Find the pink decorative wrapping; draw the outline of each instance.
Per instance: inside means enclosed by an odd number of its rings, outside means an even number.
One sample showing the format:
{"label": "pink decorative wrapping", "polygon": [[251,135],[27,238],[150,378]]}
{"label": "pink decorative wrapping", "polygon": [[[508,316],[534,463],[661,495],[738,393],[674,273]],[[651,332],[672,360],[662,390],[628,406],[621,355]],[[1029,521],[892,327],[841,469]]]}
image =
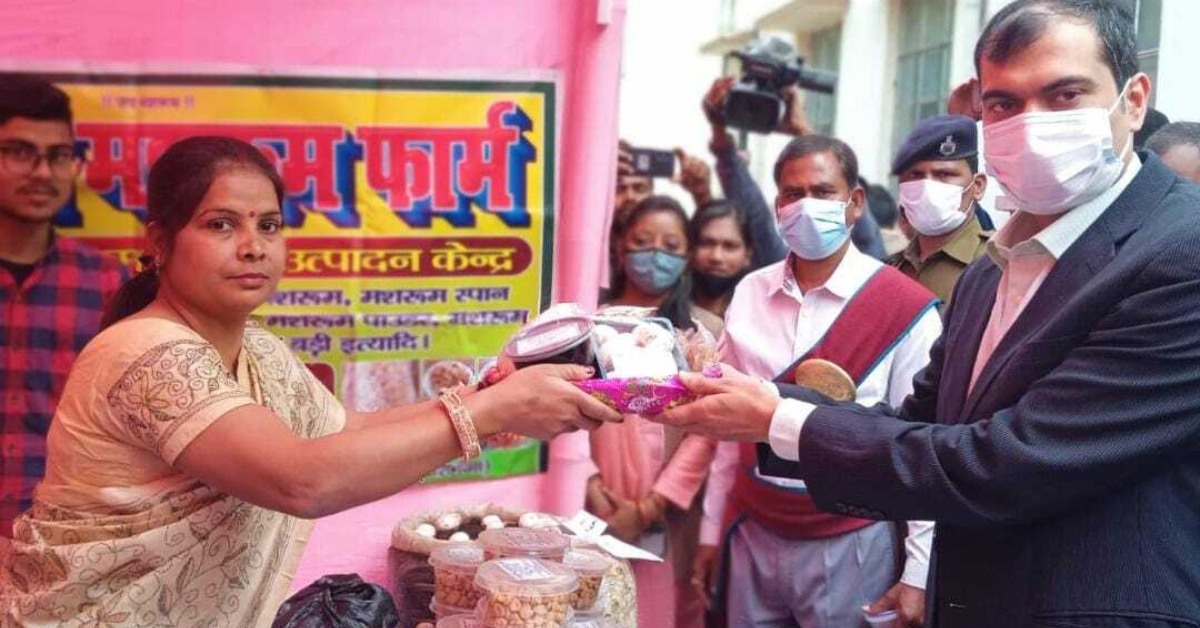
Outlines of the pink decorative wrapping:
{"label": "pink decorative wrapping", "polygon": [[[645,416],[653,416],[668,410],[695,400],[696,398],[676,375],[664,378],[596,379],[576,382],[580,388],[605,404],[624,414],[637,414]],[[720,369],[715,364],[704,369],[703,374],[707,377],[721,377]]]}
{"label": "pink decorative wrapping", "polygon": [[693,400],[693,396],[676,375],[665,378],[598,379],[576,382],[579,387],[607,405],[624,414],[637,414],[647,416],[657,415],[669,409]]}

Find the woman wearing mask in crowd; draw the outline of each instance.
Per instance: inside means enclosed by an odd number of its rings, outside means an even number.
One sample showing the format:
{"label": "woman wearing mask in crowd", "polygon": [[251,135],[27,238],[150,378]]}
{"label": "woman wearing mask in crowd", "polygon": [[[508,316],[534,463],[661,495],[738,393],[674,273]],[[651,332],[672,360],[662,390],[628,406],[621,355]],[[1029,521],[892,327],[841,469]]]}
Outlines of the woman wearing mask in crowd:
{"label": "woman wearing mask in crowd", "polygon": [[[639,626],[703,626],[703,603],[688,580],[698,533],[700,494],[715,447],[714,440],[693,436],[629,415],[620,423],[597,430],[590,435],[592,459],[597,467],[587,486],[587,508],[609,524],[608,532],[665,556],[665,562],[634,561],[633,567],[637,582]],[[679,203],[669,197],[655,196],[643,200],[632,210],[617,251],[620,273],[613,279],[613,298],[600,313],[660,317],[670,319],[681,338],[710,343],[720,334],[721,319],[690,304],[691,283],[687,273],[689,245],[687,216]]]}
{"label": "woman wearing mask in crowd", "polygon": [[452,459],[478,455],[480,441],[500,432],[519,432],[539,439],[621,417],[570,383],[589,376],[589,369],[575,366],[531,366],[485,389],[444,391],[441,399],[363,415],[344,409],[277,337],[248,319],[251,312],[270,299],[287,260],[281,213],[284,184],[270,163],[252,145],[229,138],[196,136],[171,146],[151,169],[148,181],[148,267],[119,292],[102,332],[83,350],[72,370],[50,432],[47,471],[31,510],[16,520],[14,541],[0,564],[0,624],[269,626],[285,596],[314,519],[396,493]]}
{"label": "woman wearing mask in crowd", "polygon": [[693,300],[696,306],[722,319],[738,282],[749,272],[752,258],[752,246],[749,227],[743,213],[727,201],[716,201],[699,208],[689,223],[689,237],[693,247],[692,258]]}
{"label": "woman wearing mask in crowd", "polygon": [[653,310],[656,316],[668,319],[679,330],[693,329],[697,321],[718,338],[722,325],[719,319],[696,307],[691,300],[692,280],[688,270],[689,239],[687,215],[678,202],[667,196],[651,196],[641,201],[629,212],[625,229],[618,234],[619,239],[616,249],[617,272],[613,278],[609,300],[604,306],[638,307]]}

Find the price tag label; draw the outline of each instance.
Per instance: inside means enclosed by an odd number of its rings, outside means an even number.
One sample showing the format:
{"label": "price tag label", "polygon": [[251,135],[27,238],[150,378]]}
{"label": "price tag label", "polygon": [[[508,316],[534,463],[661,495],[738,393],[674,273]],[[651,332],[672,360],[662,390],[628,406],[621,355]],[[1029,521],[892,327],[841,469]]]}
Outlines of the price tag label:
{"label": "price tag label", "polygon": [[607,527],[607,523],[590,513],[581,510],[569,519],[563,522],[563,525],[570,531],[577,536],[590,539],[596,538],[602,535]]}
{"label": "price tag label", "polygon": [[504,559],[497,562],[498,567],[515,580],[523,582],[541,580],[545,580],[553,578],[554,574],[542,564],[536,560],[526,559]]}

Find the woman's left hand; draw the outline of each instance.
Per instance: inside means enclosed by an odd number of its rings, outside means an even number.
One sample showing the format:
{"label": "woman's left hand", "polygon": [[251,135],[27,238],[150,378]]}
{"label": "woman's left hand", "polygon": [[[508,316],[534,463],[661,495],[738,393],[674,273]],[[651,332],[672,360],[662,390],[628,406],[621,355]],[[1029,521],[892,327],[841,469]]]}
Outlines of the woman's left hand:
{"label": "woman's left hand", "polygon": [[602,490],[614,507],[608,516],[602,517],[608,525],[607,532],[619,539],[628,543],[635,543],[641,536],[647,527],[643,520],[635,501],[625,499],[602,487]]}
{"label": "woman's left hand", "polygon": [[601,518],[608,517],[614,512],[615,508],[602,484],[601,475],[595,474],[588,480],[585,492],[585,506],[589,512]]}

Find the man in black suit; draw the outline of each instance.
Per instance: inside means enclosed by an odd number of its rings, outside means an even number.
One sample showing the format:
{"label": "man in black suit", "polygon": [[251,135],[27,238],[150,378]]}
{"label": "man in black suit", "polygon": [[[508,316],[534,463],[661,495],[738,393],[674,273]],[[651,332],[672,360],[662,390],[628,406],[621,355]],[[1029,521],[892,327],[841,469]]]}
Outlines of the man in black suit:
{"label": "man in black suit", "polygon": [[727,439],[758,441],[761,472],[803,478],[818,506],[839,513],[879,519],[932,519],[938,522],[928,607],[931,625],[946,628],[1175,628],[1200,626],[1200,188],[1179,178],[1150,153],[1133,153],[1132,140],[1147,107],[1151,81],[1137,70],[1133,18],[1118,0],[1016,0],[991,19],[976,48],[987,164],[1016,213],[959,282],[929,366],[915,378],[913,394],[897,409],[835,404],[808,389],[768,385],[730,370],[720,380],[684,377],[705,398],[662,415],[659,421]]}

